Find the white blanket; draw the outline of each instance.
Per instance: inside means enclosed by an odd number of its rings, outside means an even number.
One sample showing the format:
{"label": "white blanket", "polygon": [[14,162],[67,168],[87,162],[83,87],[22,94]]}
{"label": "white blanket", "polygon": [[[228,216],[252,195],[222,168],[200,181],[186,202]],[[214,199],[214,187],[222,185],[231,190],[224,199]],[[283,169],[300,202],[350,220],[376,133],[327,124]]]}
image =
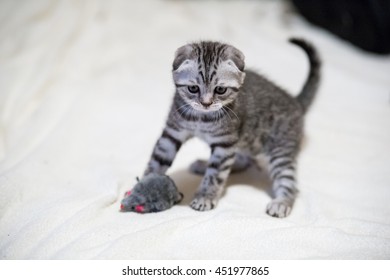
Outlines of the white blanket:
{"label": "white blanket", "polygon": [[[368,54],[305,22],[280,1],[57,1],[51,0],[17,1],[0,1],[0,259],[334,259],[390,259],[390,58]],[[221,40],[233,44],[244,52],[248,67],[256,69],[294,94],[299,91],[306,77],[308,68],[306,55],[296,47],[287,43],[287,38],[293,34],[311,40],[318,48],[323,58],[323,82],[315,102],[307,116],[305,141],[298,163],[299,196],[289,218],[278,219],[267,216],[264,210],[270,198],[266,175],[253,169],[230,177],[227,188],[216,209],[208,212],[196,212],[188,206],[201,178],[188,172],[187,166],[196,158],[208,158],[209,148],[196,139],[184,145],[169,173],[186,197],[182,203],[164,212],[146,215],[119,212],[120,201],[124,193],[134,185],[136,176],[141,176],[154,145],[163,128],[173,93],[170,71],[174,50],[185,43],[201,39]]]}

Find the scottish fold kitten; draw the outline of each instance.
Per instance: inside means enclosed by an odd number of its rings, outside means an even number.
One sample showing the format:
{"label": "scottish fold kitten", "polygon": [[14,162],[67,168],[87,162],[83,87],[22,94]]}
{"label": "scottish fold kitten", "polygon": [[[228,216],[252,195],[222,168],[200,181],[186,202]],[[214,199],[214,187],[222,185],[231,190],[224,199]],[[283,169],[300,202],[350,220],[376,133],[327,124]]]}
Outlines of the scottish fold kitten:
{"label": "scottish fold kitten", "polygon": [[269,176],[272,180],[273,198],[265,210],[268,214],[275,217],[285,217],[290,214],[297,192],[295,174],[296,159],[299,149],[303,131],[304,114],[312,102],[320,82],[320,60],[316,50],[311,44],[301,39],[292,38],[290,42],[302,48],[309,57],[310,69],[306,82],[296,99],[262,76],[250,70],[246,70],[243,53],[231,45],[215,42],[205,41],[184,45],[176,51],[172,72],[176,90],[165,128],[155,146],[144,175],[155,173],[164,174],[171,165],[182,144],[192,137],[198,137],[208,143],[211,149],[211,155],[208,161],[197,160],[189,167],[193,172],[204,175],[200,185],[190,205],[193,209],[201,211],[211,210],[216,206],[230,172],[241,171],[261,157],[267,159]]}

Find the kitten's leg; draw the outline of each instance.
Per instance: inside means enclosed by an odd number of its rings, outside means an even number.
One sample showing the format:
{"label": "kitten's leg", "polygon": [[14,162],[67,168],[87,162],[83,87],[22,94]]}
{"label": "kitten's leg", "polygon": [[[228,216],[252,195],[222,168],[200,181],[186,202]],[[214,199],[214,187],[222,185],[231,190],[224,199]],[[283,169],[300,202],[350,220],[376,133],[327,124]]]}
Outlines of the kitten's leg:
{"label": "kitten's leg", "polygon": [[[171,165],[175,157],[181,146],[190,136],[188,132],[177,128],[174,126],[167,123],[166,127],[165,127],[161,136],[156,143],[146,169],[144,173],[144,177],[150,173],[164,174]],[[142,205],[143,207],[141,212],[146,212],[161,211],[169,208],[165,199],[161,198],[161,199],[156,198],[151,201],[147,201]],[[130,201],[126,203],[131,205],[131,199],[133,198],[124,198]],[[143,187],[149,187],[144,182]],[[176,199],[175,202],[180,200]]]}
{"label": "kitten's leg", "polygon": [[274,217],[282,218],[288,216],[290,213],[297,193],[295,175],[295,159],[293,155],[287,152],[282,148],[278,149],[275,149],[268,158],[268,163],[269,173],[272,180],[272,189],[274,198],[267,206],[266,213]]}
{"label": "kitten's leg", "polygon": [[[238,153],[236,153],[235,157],[234,162],[231,168],[231,173],[235,173],[244,171],[252,165],[252,159],[248,156]],[[208,167],[208,162],[204,160],[197,160],[191,164],[189,168],[192,173],[199,175],[203,175],[205,174]]]}
{"label": "kitten's leg", "polygon": [[188,132],[174,127],[167,124],[161,136],[158,140],[153,150],[153,152],[146,169],[144,175],[151,173],[165,174],[167,170],[171,165],[175,157],[181,146],[190,136]]}
{"label": "kitten's leg", "polygon": [[235,152],[234,143],[220,143],[219,145],[217,144],[212,145],[212,154],[210,159],[205,173],[200,186],[193,200],[190,205],[194,209],[200,211],[204,211],[213,209],[216,205],[219,198],[223,190],[224,185],[233,165],[235,156]]}

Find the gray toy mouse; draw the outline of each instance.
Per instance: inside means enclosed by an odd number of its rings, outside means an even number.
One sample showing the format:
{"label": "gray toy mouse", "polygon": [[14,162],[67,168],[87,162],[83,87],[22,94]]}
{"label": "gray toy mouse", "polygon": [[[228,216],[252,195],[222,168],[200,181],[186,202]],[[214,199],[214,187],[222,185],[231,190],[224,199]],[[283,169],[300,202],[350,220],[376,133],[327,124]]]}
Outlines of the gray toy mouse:
{"label": "gray toy mouse", "polygon": [[121,211],[125,212],[128,211],[143,213],[158,212],[166,210],[170,208],[175,204],[179,203],[183,199],[183,194],[179,192],[173,180],[169,176],[152,173],[147,175],[140,180],[137,177],[138,182],[132,190],[125,193],[125,196],[121,202]]}

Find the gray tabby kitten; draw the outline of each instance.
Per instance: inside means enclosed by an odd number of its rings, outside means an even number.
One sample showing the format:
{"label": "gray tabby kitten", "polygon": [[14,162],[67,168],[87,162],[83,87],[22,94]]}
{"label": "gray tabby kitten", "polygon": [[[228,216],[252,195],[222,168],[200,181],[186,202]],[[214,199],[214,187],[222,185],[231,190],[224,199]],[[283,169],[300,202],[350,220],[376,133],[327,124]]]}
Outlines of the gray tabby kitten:
{"label": "gray tabby kitten", "polygon": [[273,200],[268,204],[266,212],[273,217],[287,217],[291,211],[297,191],[295,177],[295,166],[302,136],[304,115],[312,101],[317,90],[320,78],[319,72],[321,63],[314,47],[306,41],[292,38],[290,42],[301,47],[308,55],[310,63],[310,71],[306,82],[300,94],[295,98],[262,76],[249,70],[244,70],[244,56],[242,52],[230,45],[217,42],[203,42],[188,44],[179,48],[176,52],[173,64],[173,78],[176,90],[165,128],[154,149],[144,175],[155,173],[164,174],[171,165],[182,144],[193,136],[198,137],[208,143],[211,149],[211,156],[208,162],[199,160],[193,163],[190,168],[193,172],[204,175],[198,190],[190,205],[193,209],[201,211],[211,210],[215,207],[222,192],[229,173],[246,169],[253,161],[257,162],[261,158],[266,159],[270,176],[272,180]]}

